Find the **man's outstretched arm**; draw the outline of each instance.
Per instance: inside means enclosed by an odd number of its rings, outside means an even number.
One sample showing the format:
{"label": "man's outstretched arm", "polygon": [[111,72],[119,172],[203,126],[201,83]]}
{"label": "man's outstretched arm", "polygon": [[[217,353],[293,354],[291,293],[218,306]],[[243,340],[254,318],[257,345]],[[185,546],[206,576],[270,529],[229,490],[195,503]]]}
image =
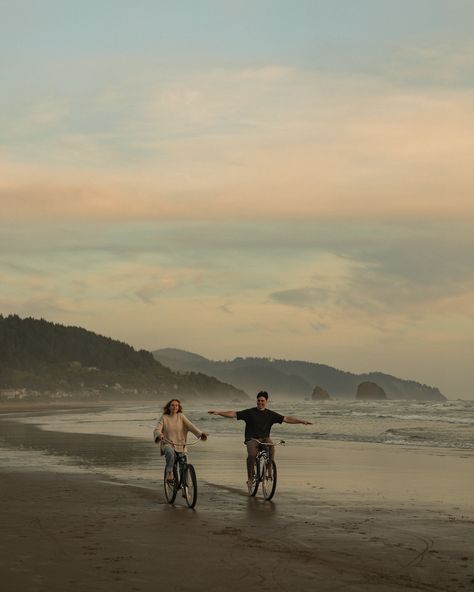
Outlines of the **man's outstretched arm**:
{"label": "man's outstretched arm", "polygon": [[234,418],[236,417],[236,411],[223,411],[209,410],[208,412],[209,414],[218,415],[223,417]]}
{"label": "man's outstretched arm", "polygon": [[302,420],[291,416],[284,416],[283,422],[293,424],[294,424],[312,425],[312,422],[306,420]]}

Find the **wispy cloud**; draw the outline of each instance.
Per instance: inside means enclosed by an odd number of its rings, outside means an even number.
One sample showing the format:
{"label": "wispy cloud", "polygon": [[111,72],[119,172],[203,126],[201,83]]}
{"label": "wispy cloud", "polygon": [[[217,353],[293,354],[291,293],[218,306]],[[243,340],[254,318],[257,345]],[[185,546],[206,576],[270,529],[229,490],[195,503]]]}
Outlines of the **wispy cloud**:
{"label": "wispy cloud", "polygon": [[[448,312],[448,303],[457,303],[450,309],[453,314],[472,316],[472,305],[468,296],[474,291],[474,242],[466,225],[458,226],[455,232],[453,227],[440,225],[436,226],[420,225],[417,229],[396,227],[384,228],[385,238],[370,237],[371,229],[366,227],[367,236],[343,236],[343,230],[327,243],[326,250],[338,253],[340,260],[332,259],[332,273],[326,274],[320,270],[311,277],[306,278],[307,284],[272,292],[269,296],[273,301],[294,307],[316,311],[331,312],[332,316],[364,316],[370,323],[376,318],[394,318],[417,319],[432,315],[435,310]],[[372,227],[377,233],[383,229]]]}
{"label": "wispy cloud", "polygon": [[[399,89],[368,79],[364,83],[323,78],[274,66],[260,70],[216,71],[151,90],[136,108],[126,101],[113,116],[109,132],[86,131],[74,112],[67,126],[54,127],[52,119],[50,135],[37,137],[32,123],[30,147],[23,153],[18,147],[19,137],[4,146],[0,158],[0,196],[4,219],[174,220],[240,218],[335,217],[377,219],[424,217],[462,219],[473,216],[472,191],[474,187],[474,140],[468,132],[474,125],[474,92],[468,89],[448,90]],[[21,143],[27,142],[23,129]]]}
{"label": "wispy cloud", "polygon": [[405,86],[442,86],[448,88],[459,86],[472,88],[474,84],[473,68],[474,64],[474,48],[471,42],[452,40],[434,44],[426,42],[416,44],[410,43],[393,51],[384,64],[384,72],[392,81]]}
{"label": "wispy cloud", "polygon": [[51,293],[50,295],[20,299],[11,299],[0,297],[0,308],[3,315],[12,314],[18,314],[22,316],[32,316],[36,318],[56,318],[56,316],[66,313],[70,314],[74,312],[74,308]]}

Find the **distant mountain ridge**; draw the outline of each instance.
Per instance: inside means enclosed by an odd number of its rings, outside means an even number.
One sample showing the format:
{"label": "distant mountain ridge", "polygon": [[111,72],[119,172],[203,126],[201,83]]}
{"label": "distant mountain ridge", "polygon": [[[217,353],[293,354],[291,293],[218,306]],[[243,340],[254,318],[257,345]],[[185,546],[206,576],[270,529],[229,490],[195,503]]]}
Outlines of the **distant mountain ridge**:
{"label": "distant mountain ridge", "polygon": [[245,393],[231,385],[197,371],[178,373],[166,367],[154,358],[150,352],[143,350],[137,351],[127,344],[78,327],[70,327],[32,318],[21,318],[17,315],[0,316],[0,391],[20,389],[43,392],[59,391],[73,396],[97,396],[109,398],[125,398],[134,396],[144,398],[169,397],[176,396],[236,399],[244,400],[248,397]]}
{"label": "distant mountain ridge", "polygon": [[253,357],[245,358],[239,357],[229,361],[213,361],[197,354],[173,348],[164,348],[151,352],[157,360],[176,371],[200,371],[232,384],[252,394],[263,388],[278,397],[290,397],[303,398],[310,397],[313,390],[316,385],[328,391],[332,398],[354,399],[358,384],[366,381],[375,382],[383,388],[389,399],[401,399],[427,401],[443,401],[447,399],[437,388],[410,380],[406,380],[379,372],[355,374],[317,363],[302,361],[280,360]]}

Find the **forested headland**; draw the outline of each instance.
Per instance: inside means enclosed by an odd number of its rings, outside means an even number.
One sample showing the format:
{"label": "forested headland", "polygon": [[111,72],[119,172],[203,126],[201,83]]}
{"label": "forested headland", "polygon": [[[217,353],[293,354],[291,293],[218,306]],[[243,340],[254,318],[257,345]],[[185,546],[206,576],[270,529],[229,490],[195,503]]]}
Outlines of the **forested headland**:
{"label": "forested headland", "polygon": [[200,372],[174,372],[156,360],[150,352],[143,350],[136,350],[128,344],[95,333],[80,327],[60,325],[41,319],[21,318],[17,315],[0,316],[0,390],[3,397],[16,397],[34,393],[38,396],[61,396],[93,398],[153,398],[167,396],[204,397],[208,398],[245,399],[246,395],[243,391]]}

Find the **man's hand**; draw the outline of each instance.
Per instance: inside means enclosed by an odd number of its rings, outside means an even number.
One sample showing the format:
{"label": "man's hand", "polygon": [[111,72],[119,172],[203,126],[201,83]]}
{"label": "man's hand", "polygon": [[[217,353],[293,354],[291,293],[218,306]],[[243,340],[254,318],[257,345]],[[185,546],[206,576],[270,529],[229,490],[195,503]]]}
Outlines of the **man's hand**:
{"label": "man's hand", "polygon": [[296,424],[309,425],[313,425],[311,421],[304,420],[290,416],[284,416],[283,420],[285,423]]}
{"label": "man's hand", "polygon": [[202,441],[206,441],[208,438],[208,433],[202,432],[200,438]]}

